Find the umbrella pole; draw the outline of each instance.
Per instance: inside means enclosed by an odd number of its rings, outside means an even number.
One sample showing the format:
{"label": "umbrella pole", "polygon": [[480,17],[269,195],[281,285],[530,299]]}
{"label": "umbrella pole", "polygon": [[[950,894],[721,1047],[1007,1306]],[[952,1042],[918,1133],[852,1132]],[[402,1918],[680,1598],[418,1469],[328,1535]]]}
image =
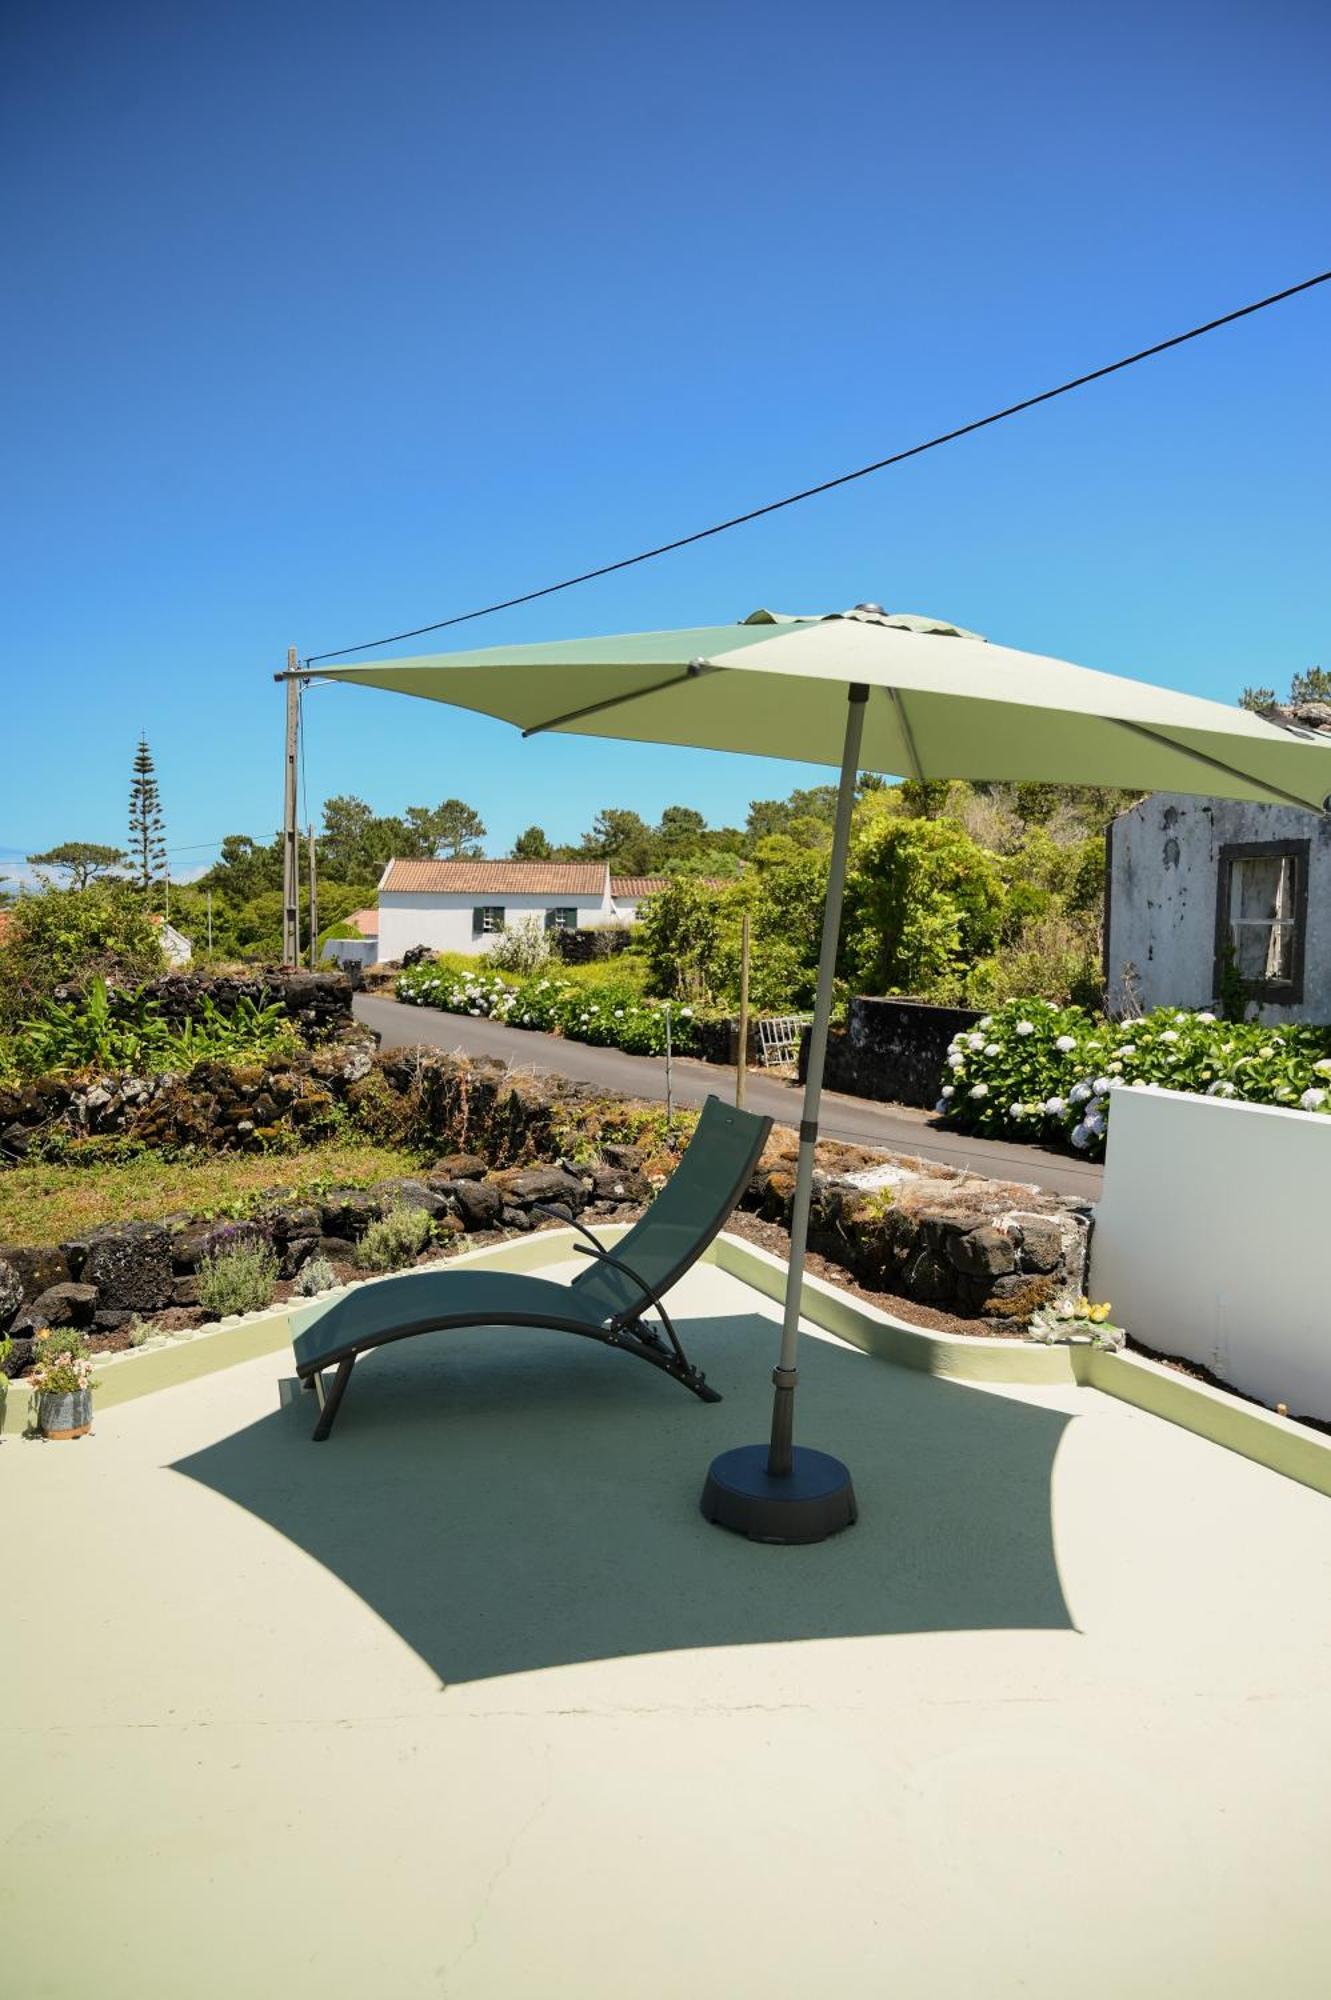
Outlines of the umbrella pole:
{"label": "umbrella pole", "polygon": [[812,1542],[854,1523],[856,1508],[849,1472],[841,1462],[822,1453],[793,1446],[793,1423],[800,1313],[820,1107],[853,808],[868,687],[853,683],[848,689],[848,705],[800,1129],[780,1356],[772,1377],[775,1385],[770,1445],[745,1447],[721,1455],[710,1468],[702,1504],[706,1517],[761,1541]]}

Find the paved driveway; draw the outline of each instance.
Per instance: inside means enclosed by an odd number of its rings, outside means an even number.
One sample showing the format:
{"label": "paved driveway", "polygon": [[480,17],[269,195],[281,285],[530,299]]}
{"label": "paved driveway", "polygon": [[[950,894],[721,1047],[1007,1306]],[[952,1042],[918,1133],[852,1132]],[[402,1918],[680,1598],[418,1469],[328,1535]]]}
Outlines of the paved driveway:
{"label": "paved driveway", "polygon": [[[665,1060],[594,1047],[499,1023],[362,995],[354,1001],[356,1016],[378,1033],[385,1048],[422,1044],[505,1061],[514,1067],[548,1072],[591,1083],[606,1091],[658,1101],[665,1099]],[[826,1092],[820,1128],[827,1138],[912,1154],[998,1178],[1036,1184],[1059,1193],[1099,1199],[1103,1168],[1041,1148],[987,1140],[938,1127],[927,1112]],[[679,1104],[699,1107],[711,1093],[733,1098],[735,1070],[683,1058],[673,1064],[673,1094]],[[748,1106],[792,1127],[799,1123],[800,1091],[792,1083],[751,1070],[748,1085]]]}

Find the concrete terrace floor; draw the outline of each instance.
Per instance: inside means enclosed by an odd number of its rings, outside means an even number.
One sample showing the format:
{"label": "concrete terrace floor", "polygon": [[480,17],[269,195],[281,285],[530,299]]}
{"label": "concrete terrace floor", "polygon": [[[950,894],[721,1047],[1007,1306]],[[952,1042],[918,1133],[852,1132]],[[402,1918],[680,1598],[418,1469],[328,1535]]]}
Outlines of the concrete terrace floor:
{"label": "concrete terrace floor", "polygon": [[863,1516],[849,1535],[804,1551],[752,1547],[704,1524],[696,1500],[712,1452],[763,1435],[777,1309],[734,1278],[702,1266],[672,1301],[724,1402],[704,1407],[647,1368],[563,1335],[479,1332],[404,1343],[361,1364],[330,1444],[309,1445],[310,1402],[277,1407],[287,1357],[265,1359],[108,1410],[87,1443],[0,1446],[10,1566],[0,1657],[7,1721],[0,1821],[11,1889],[0,1981],[15,1996],[577,1996],[577,2000],[806,1996],[1322,1995],[1331,1940],[1325,1865],[1331,1839],[1331,1504],[1314,1493],[1095,1391],[976,1388],[899,1370],[816,1335],[805,1343],[802,1434],[853,1461]]}

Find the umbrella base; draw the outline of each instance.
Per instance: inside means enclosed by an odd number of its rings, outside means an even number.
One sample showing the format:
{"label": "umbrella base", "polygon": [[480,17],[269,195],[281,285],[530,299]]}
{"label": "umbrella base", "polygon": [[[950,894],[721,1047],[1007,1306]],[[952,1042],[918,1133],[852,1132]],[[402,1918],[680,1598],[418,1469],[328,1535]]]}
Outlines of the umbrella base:
{"label": "umbrella base", "polygon": [[785,1477],[773,1477],[767,1472],[768,1446],[755,1445],[733,1449],[717,1457],[710,1467],[701,1502],[701,1512],[710,1521],[756,1541],[778,1544],[805,1544],[820,1541],[856,1523],[858,1511],[849,1469],[835,1457],[809,1448],[795,1447],[793,1470]]}

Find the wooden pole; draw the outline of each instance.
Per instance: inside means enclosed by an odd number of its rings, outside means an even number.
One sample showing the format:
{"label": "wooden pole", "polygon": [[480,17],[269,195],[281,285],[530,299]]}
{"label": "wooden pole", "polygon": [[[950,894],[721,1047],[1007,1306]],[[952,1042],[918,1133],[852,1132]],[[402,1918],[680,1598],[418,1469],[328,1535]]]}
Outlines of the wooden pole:
{"label": "wooden pole", "polygon": [[298,878],[297,777],[299,716],[299,684],[296,648],[289,648],[287,656],[286,687],[283,832],[283,907],[282,954],[285,965],[296,965],[298,953]]}
{"label": "wooden pole", "polygon": [[317,869],[315,831],[312,821],[307,828],[309,903],[309,962],[311,970],[315,968],[317,955],[317,940],[319,935],[317,889]]}
{"label": "wooden pole", "polygon": [[749,1032],[750,916],[749,910],[742,913],[741,937],[740,991],[735,1102],[737,1108],[744,1108],[746,1099],[747,1071],[747,1056]]}

